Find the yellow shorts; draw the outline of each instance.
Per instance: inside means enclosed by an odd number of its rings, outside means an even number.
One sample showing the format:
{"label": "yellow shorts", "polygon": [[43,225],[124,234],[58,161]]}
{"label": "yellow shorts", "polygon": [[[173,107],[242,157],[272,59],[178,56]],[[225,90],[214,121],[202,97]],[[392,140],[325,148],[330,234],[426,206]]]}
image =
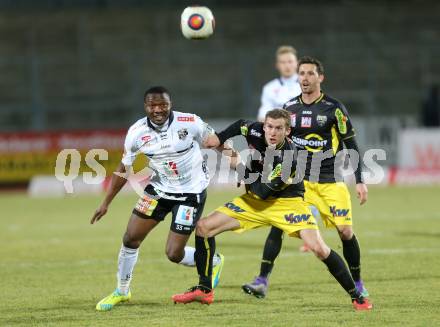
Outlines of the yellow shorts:
{"label": "yellow shorts", "polygon": [[334,227],[344,225],[352,225],[352,211],[350,194],[345,183],[341,182],[331,183],[323,183],[311,182],[304,180],[305,191],[304,200],[311,205],[315,206],[320,213],[322,219],[326,227]]}
{"label": "yellow shorts", "polygon": [[300,197],[290,198],[278,198],[263,200],[251,194],[246,193],[235,198],[223,206],[216,209],[216,211],[223,213],[238,220],[241,226],[233,231],[240,233],[248,230],[265,226],[274,226],[282,230],[292,237],[299,237],[299,231],[305,229],[318,229],[316,222],[311,212],[308,204]]}

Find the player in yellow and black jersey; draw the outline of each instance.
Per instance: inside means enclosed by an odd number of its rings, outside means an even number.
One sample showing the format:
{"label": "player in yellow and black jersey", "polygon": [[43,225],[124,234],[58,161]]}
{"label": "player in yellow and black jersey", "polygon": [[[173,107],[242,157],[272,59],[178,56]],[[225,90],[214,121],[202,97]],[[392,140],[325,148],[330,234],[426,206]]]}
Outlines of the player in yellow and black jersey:
{"label": "player in yellow and black jersey", "polygon": [[[266,113],[264,123],[239,120],[229,126],[223,131],[217,134],[209,135],[204,145],[210,148],[217,148],[230,138],[242,134],[246,139],[249,148],[258,151],[258,157],[251,156],[251,161],[246,168],[249,176],[245,179],[246,187],[246,193],[233,199],[217,209],[205,218],[198,221],[196,231],[196,252],[195,259],[199,276],[199,285],[193,287],[184,293],[174,295],[172,300],[176,303],[187,303],[196,301],[210,305],[214,300],[214,292],[211,287],[212,271],[212,260],[215,249],[215,235],[231,230],[239,233],[252,229],[265,226],[273,226],[282,230],[290,236],[301,238],[310,248],[313,253],[326,265],[329,271],[351,297],[353,305],[356,310],[369,310],[373,307],[360,293],[356,288],[348,268],[341,257],[324,243],[317,228],[316,223],[307,203],[303,199],[303,184],[301,180],[295,180],[296,170],[296,164],[294,156],[286,157],[295,151],[294,145],[286,138],[290,131],[290,118],[287,110],[275,109]],[[288,173],[284,177],[283,170]],[[251,173],[254,177],[251,181]]]}
{"label": "player in yellow and black jersey", "polygon": [[[345,157],[341,151],[345,147],[359,155],[358,147],[355,138],[355,132],[345,106],[341,102],[321,92],[321,84],[324,79],[324,69],[321,62],[311,57],[304,57],[299,60],[298,73],[302,93],[286,103],[284,107],[290,114],[292,127],[290,137],[300,151],[298,162],[303,164],[305,193],[304,200],[318,210],[326,227],[336,227],[343,245],[343,254],[349,266],[351,274],[356,284],[357,290],[367,297],[368,293],[363,284],[360,273],[360,248],[352,227],[352,211],[350,195],[346,185],[343,181],[341,170]],[[283,232],[279,229],[272,227],[264,248],[260,274],[253,282],[243,285],[243,290],[248,293],[260,297],[265,297],[268,287],[268,277],[273,268],[273,264],[281,249]],[[355,167],[356,191],[361,204],[365,203],[367,199],[367,186],[363,183],[361,165]],[[296,172],[300,173],[301,167]]]}

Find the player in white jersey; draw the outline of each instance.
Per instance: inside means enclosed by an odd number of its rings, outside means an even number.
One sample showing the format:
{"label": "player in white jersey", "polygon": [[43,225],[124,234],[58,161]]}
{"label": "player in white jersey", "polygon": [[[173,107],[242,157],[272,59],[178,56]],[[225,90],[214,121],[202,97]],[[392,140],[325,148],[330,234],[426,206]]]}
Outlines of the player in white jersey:
{"label": "player in white jersey", "polygon": [[299,84],[297,72],[297,51],[291,46],[280,46],[276,52],[276,68],[280,75],[279,77],[270,81],[264,85],[261,97],[261,105],[258,114],[258,120],[263,122],[267,112],[275,108],[282,108],[285,103],[294,97],[298,96],[301,92],[300,84]]}
{"label": "player in white jersey", "polygon": [[[171,226],[166,245],[166,253],[170,261],[194,268],[197,255],[194,248],[185,246],[203,210],[206,199],[206,191],[209,181],[209,173],[198,144],[214,131],[196,115],[171,110],[171,101],[169,93],[163,86],[149,88],[144,95],[144,106],[147,116],[139,120],[129,128],[126,138],[122,161],[112,178],[111,185],[103,202],[92,217],[91,224],[95,223],[105,215],[111,202],[127,181],[127,175],[138,153],[146,155],[149,160],[148,166],[153,172],[151,180],[134,208],[125,233],[118,260],[117,287],[114,292],[100,301],[96,306],[97,311],[107,311],[120,302],[128,301],[131,297],[130,286],[134,267],[137,261],[140,244],[151,230],[171,212],[172,216]],[[223,263],[223,256],[216,253],[215,260],[217,264],[213,271],[213,288],[217,285]]]}

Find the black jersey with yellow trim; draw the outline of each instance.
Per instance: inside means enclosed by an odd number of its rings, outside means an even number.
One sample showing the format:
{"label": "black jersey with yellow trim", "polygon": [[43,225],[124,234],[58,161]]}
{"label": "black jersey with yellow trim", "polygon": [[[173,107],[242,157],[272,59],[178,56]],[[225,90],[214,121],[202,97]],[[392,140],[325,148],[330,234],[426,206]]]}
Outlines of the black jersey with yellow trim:
{"label": "black jersey with yellow trim", "polygon": [[343,149],[342,141],[355,136],[355,132],[345,106],[339,101],[321,92],[320,97],[312,103],[308,104],[304,103],[300,95],[288,101],[283,108],[290,112],[292,129],[290,136],[292,140],[299,150],[306,150],[308,151],[304,177],[306,180],[315,181],[323,183],[330,183],[343,180],[340,174],[340,167],[337,165],[342,165],[343,161],[335,163],[337,153]]}
{"label": "black jersey with yellow trim", "polygon": [[[257,173],[259,177],[254,181],[246,186],[247,191],[254,193],[263,199],[270,197],[281,198],[300,197],[304,197],[304,187],[302,179],[298,180],[294,178],[296,173],[296,147],[289,139],[285,138],[282,143],[272,150],[268,147],[265,138],[265,133],[263,127],[263,123],[240,119],[217,134],[222,145],[228,139],[235,136],[240,135],[244,136],[250,149],[258,150],[259,156],[250,157],[250,162],[246,164],[245,178],[249,177],[251,173]],[[289,165],[289,176],[282,176],[284,163]],[[276,151],[270,155],[272,159],[265,163],[265,158],[269,157],[269,151]],[[265,165],[270,164],[266,169],[268,173],[267,176],[264,175]],[[291,151],[288,155],[286,151]]]}

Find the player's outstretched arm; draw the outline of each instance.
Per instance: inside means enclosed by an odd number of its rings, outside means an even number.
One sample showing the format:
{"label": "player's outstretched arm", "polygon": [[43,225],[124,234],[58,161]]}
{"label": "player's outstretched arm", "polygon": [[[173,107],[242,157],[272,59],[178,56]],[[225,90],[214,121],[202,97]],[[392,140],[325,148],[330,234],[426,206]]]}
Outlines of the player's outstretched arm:
{"label": "player's outstretched arm", "polygon": [[125,177],[121,176],[121,174],[126,174],[126,168],[121,162],[117,169],[113,175],[111,180],[111,184],[103,201],[99,208],[95,212],[90,222],[92,224],[100,220],[106,213],[110,204],[114,198],[122,188],[125,184],[127,180]]}
{"label": "player's outstretched arm", "polygon": [[206,137],[203,141],[203,147],[211,149],[213,149],[217,148],[221,145],[218,136],[215,134],[210,134],[206,136]]}
{"label": "player's outstretched arm", "polygon": [[356,190],[357,196],[360,202],[360,205],[362,205],[367,202],[368,196],[368,189],[365,183],[357,183],[356,186]]}
{"label": "player's outstretched arm", "polygon": [[367,187],[364,183],[362,175],[362,164],[360,160],[360,154],[358,146],[356,140],[354,136],[348,138],[343,140],[345,147],[350,150],[356,151],[359,155],[359,160],[357,166],[352,168],[355,169],[354,176],[355,174],[356,184],[356,193],[361,205],[365,203],[367,201],[368,195],[368,191]]}

